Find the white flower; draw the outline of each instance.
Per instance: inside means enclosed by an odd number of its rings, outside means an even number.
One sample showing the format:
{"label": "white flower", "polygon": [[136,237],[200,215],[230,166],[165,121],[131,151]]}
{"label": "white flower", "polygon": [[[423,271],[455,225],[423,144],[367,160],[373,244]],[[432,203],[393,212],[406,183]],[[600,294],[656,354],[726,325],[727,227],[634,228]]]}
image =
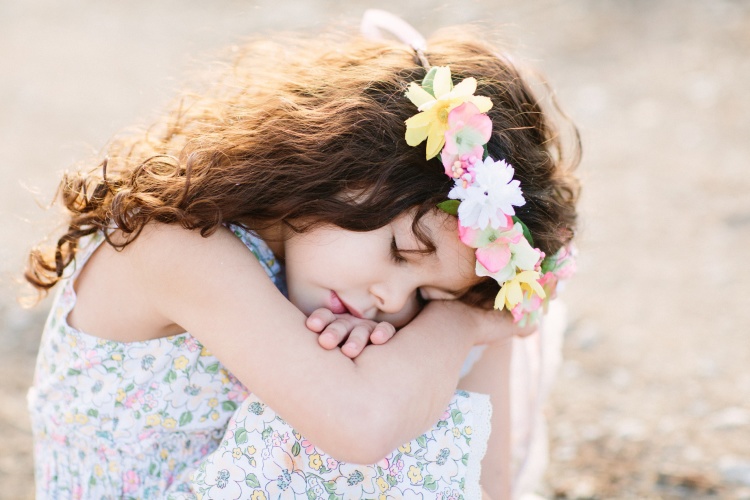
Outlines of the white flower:
{"label": "white flower", "polygon": [[435,439],[427,442],[427,449],[423,458],[426,460],[426,472],[434,477],[451,479],[457,475],[459,471],[459,463],[462,461],[463,451],[459,446],[452,430],[445,429],[443,432],[437,431],[433,433]]}
{"label": "white flower", "polygon": [[520,181],[513,179],[514,169],[503,160],[495,161],[488,157],[482,161],[475,163],[473,168],[474,180],[464,188],[463,180],[458,179],[448,198],[461,200],[458,210],[458,216],[463,226],[479,229],[484,229],[489,226],[495,228],[504,226],[506,222],[506,216],[516,215],[513,206],[523,206],[525,202],[520,187]]}
{"label": "white flower", "polygon": [[208,456],[206,460],[205,474],[202,478],[204,483],[200,486],[207,486],[207,494],[205,498],[220,498],[235,499],[240,498],[246,477],[246,473],[236,462],[232,455],[231,451],[227,450],[222,453],[216,452]]}

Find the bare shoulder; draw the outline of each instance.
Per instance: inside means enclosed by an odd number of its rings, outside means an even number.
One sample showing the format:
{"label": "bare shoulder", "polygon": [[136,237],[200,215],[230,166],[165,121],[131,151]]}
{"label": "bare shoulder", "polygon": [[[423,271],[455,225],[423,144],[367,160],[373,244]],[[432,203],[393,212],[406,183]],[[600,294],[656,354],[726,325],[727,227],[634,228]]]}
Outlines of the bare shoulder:
{"label": "bare shoulder", "polygon": [[[167,224],[148,224],[137,238],[120,251],[105,243],[98,248],[86,263],[75,283],[77,302],[68,319],[69,323],[77,329],[98,337],[123,342],[143,341],[180,333],[186,329],[162,310],[161,303],[172,300],[187,304],[191,299],[191,294],[201,291],[199,274],[205,276],[222,263],[236,266],[251,258],[251,253],[244,250],[244,245],[227,230],[222,228],[207,238],[198,232]],[[117,243],[122,236],[115,233],[111,238]]]}

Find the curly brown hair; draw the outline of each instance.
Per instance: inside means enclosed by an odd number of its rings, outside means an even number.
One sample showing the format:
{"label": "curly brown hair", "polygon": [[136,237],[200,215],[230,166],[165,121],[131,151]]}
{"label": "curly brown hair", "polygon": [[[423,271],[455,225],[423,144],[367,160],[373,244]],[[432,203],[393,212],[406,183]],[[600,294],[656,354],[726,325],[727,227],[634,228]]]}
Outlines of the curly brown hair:
{"label": "curly brown hair", "polygon": [[[435,249],[419,219],[446,198],[453,182],[444,172],[439,158],[426,161],[424,148],[406,145],[404,121],[417,112],[404,93],[409,82],[420,81],[426,72],[410,48],[396,42],[367,40],[353,35],[329,34],[313,38],[285,37],[251,41],[234,49],[235,55],[203,93],[182,93],[175,106],[149,129],[114,139],[92,171],[64,175],[59,190],[70,220],[66,231],[50,254],[35,248],[30,253],[25,278],[42,293],[56,284],[75,257],[80,238],[101,231],[107,236],[115,227],[125,233],[125,242],[108,242],[119,249],[136,239],[145,225],[153,221],[179,225],[209,235],[223,224],[234,223],[258,230],[283,222],[301,233],[319,224],[332,224],[351,231],[369,231],[382,227],[407,210],[417,208],[413,230],[430,251]],[[446,32],[429,40],[426,56],[432,65],[449,65],[456,81],[472,76],[478,80],[477,94],[492,98],[493,133],[488,145],[490,155],[513,165],[527,203],[516,211],[532,233],[536,246],[549,255],[569,241],[574,234],[578,183],[572,172],[580,157],[576,131],[560,113],[557,120],[568,123],[575,139],[565,155],[562,138],[519,68],[494,48],[461,30]],[[467,302],[489,308],[499,288],[495,280],[485,279],[462,298]]]}

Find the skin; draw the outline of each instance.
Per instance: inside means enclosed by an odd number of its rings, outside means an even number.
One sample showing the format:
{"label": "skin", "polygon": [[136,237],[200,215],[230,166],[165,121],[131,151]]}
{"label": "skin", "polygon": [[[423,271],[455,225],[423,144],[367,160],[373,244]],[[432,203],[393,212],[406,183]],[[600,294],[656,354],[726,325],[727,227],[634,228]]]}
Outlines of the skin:
{"label": "skin", "polygon": [[[304,234],[289,233],[273,249],[276,255],[284,260],[290,301],[310,317],[306,325],[312,330],[321,333],[320,344],[327,349],[337,345],[348,336],[341,350],[349,357],[357,357],[369,340],[376,344],[382,344],[394,335],[395,329],[408,323],[419,311],[418,295],[424,300],[452,300],[478,281],[474,268],[475,263],[472,249],[460,243],[456,235],[456,219],[439,212],[424,216],[423,223],[430,228],[437,251],[429,254],[423,252],[424,246],[411,231],[413,215],[405,214],[378,230],[366,232],[351,232],[328,226]],[[260,234],[270,241],[269,235]]]}
{"label": "skin", "polygon": [[[480,311],[451,300],[432,300],[419,315],[384,345],[371,345],[353,360],[339,349],[320,349],[318,335],[305,325],[310,320],[305,312],[337,305],[329,302],[332,289],[363,317],[360,320],[378,323],[382,314],[393,314],[415,297],[419,288],[428,298],[449,298],[441,295],[459,289],[473,279],[473,261],[466,258],[466,248],[458,242],[455,221],[440,214],[429,224],[439,248],[437,255],[410,254],[408,263],[392,260],[390,241],[395,234],[399,246],[408,249],[409,240],[402,241],[400,231],[410,220],[399,221],[371,233],[354,233],[368,237],[348,247],[348,239],[339,234],[334,245],[313,259],[302,250],[322,249],[333,243],[329,238],[335,235],[322,232],[320,238],[286,239],[283,254],[289,267],[290,289],[299,305],[291,303],[278,292],[247,248],[226,229],[203,239],[198,233],[170,225],[149,224],[135,242],[119,252],[104,244],[92,255],[75,284],[79,301],[68,319],[72,326],[91,334],[122,342],[146,340],[188,331],[213,353],[253,392],[276,410],[285,420],[337,459],[354,463],[374,463],[400,444],[430,428],[447,405],[456,386],[458,372],[471,346],[505,340],[516,332],[507,317],[491,311]],[[321,343],[337,341],[335,317],[330,322],[321,319]],[[324,268],[319,260],[338,253],[336,272],[316,273]],[[399,373],[400,390],[395,393],[380,382]],[[440,274],[459,268],[457,283],[446,283]],[[380,272],[368,275],[370,261],[361,260],[364,251]],[[408,287],[388,285],[394,280],[408,283]],[[369,266],[347,267],[359,260]],[[349,275],[353,283],[338,280]],[[325,366],[325,378],[318,375]]]}

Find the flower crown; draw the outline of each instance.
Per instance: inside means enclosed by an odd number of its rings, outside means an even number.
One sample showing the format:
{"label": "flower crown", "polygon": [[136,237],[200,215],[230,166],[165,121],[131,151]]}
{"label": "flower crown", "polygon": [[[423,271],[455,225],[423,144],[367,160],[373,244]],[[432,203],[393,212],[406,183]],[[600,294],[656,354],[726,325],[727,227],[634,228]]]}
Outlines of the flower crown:
{"label": "flower crown", "polygon": [[490,276],[498,282],[500,289],[494,303],[495,309],[507,308],[512,314],[515,322],[523,326],[538,320],[555,294],[559,280],[569,277],[575,270],[573,247],[563,247],[549,258],[535,246],[528,227],[515,215],[515,208],[526,204],[518,180],[513,180],[514,168],[503,160],[496,161],[489,156],[487,145],[492,132],[492,122],[486,113],[493,105],[488,97],[473,95],[477,85],[476,79],[468,77],[454,87],[449,67],[431,67],[421,84],[411,82],[405,95],[420,111],[406,121],[406,141],[411,146],[417,146],[426,140],[426,156],[428,160],[440,154],[446,175],[456,180],[447,200],[437,205],[440,209],[459,218],[459,238],[466,245],[476,249],[476,272],[478,276]]}

